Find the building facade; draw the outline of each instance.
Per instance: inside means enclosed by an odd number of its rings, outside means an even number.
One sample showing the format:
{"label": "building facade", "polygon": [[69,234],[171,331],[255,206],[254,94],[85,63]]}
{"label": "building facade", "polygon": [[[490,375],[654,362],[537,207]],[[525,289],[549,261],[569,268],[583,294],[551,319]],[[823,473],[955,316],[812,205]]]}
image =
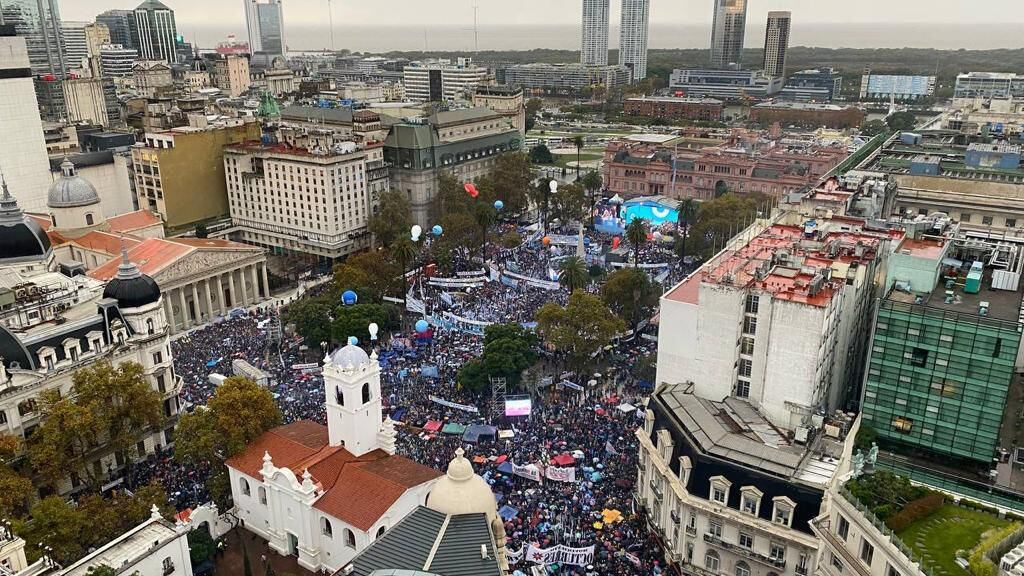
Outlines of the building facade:
{"label": "building facade", "polygon": [[227,461],[235,513],[246,529],[269,541],[270,548],[279,554],[297,556],[298,564],[313,572],[336,572],[386,532],[425,502],[440,473],[395,454],[395,425],[389,418],[382,423],[380,369],[375,355],[371,358],[360,348],[349,345],[327,356],[323,370],[326,401],[327,427],[305,419],[263,433],[245,451]]}
{"label": "building facade", "polygon": [[711,67],[717,69],[726,69],[732,66],[739,67],[743,51],[747,10],[747,0],[713,0],[714,8],[711,43]]}
{"label": "building facade", "polygon": [[581,38],[581,58],[580,63],[585,66],[604,66],[608,64],[608,47],[610,0],[583,0],[582,7]]}
{"label": "building facade", "polygon": [[447,101],[454,100],[458,94],[468,94],[472,92],[472,88],[484,82],[487,76],[487,69],[473,64],[470,58],[460,58],[453,64],[450,60],[442,60],[411,63],[402,70],[407,98],[414,101]]}
{"label": "building facade", "polygon": [[215,60],[213,78],[214,85],[234,99],[249,90],[251,83],[249,61],[247,56],[231,54]]}
{"label": "building facade", "polygon": [[[232,235],[246,243],[264,247],[278,253],[312,254],[325,259],[336,259],[369,247],[371,238],[367,223],[376,210],[381,193],[389,188],[382,143],[357,144],[323,130],[281,127],[268,143],[253,142],[227,147],[224,158],[230,211],[233,226],[239,229]],[[293,189],[292,178],[298,177],[298,185]]]}
{"label": "building facade", "polygon": [[936,84],[936,76],[888,75],[866,74],[861,77],[860,99],[888,100],[893,99],[899,102],[916,100],[934,95]]}
{"label": "building facade", "polygon": [[62,79],[68,70],[61,33],[62,29],[58,0],[5,0],[0,8],[1,19],[4,25],[14,26],[17,34],[25,39],[32,75],[51,75]]}
{"label": "building facade", "polygon": [[790,34],[792,13],[787,11],[772,11],[768,13],[764,50],[763,64],[762,68],[768,77],[786,77],[786,56]]}
{"label": "building facade", "polygon": [[282,0],[245,0],[245,11],[249,42],[250,53],[263,52],[273,55],[284,55],[286,46],[284,34]]}
{"label": "building facade", "polygon": [[481,85],[476,87],[471,100],[474,107],[485,107],[503,116],[512,128],[519,130],[522,134],[526,134],[525,117],[525,101],[522,89],[504,85]]}
{"label": "building facade", "polygon": [[825,494],[851,451],[855,425],[840,415],[822,421],[834,431],[814,437],[812,441],[791,440],[774,428],[751,404],[732,396],[718,402],[701,398],[682,384],[663,384],[652,394],[642,426],[636,430],[640,453],[635,497],[673,573],[748,576],[755,574],[776,574],[780,576],[805,576],[817,573],[819,542],[809,523],[827,506]]}
{"label": "building facade", "polygon": [[420,123],[401,123],[393,125],[385,141],[384,155],[389,166],[391,187],[405,192],[410,202],[413,219],[422,226],[429,226],[429,207],[438,192],[438,176],[448,174],[463,182],[470,181],[491,172],[496,162],[496,157],[505,153],[519,153],[522,147],[523,135],[517,130],[510,127],[501,115],[485,108],[474,108],[436,113]]}
{"label": "building facade", "polygon": [[173,87],[173,79],[171,67],[164,60],[142,60],[134,63],[132,72],[135,82],[135,89],[141,95],[151,98],[155,97],[161,89]]}
{"label": "building facade", "polygon": [[713,99],[699,98],[669,97],[645,97],[629,98],[625,101],[624,110],[627,115],[676,120],[707,121],[716,121],[721,119],[724,107],[722,101]]}
{"label": "building facade", "polygon": [[784,84],[784,79],[779,77],[770,77],[761,71],[689,69],[675,69],[670,77],[669,87],[683,96],[732,100],[752,98],[766,98],[779,92]]}
{"label": "building facade", "polygon": [[138,60],[138,51],[126,48],[121,45],[115,44],[102,46],[100,50],[100,59],[102,74],[108,77],[116,78],[133,76],[134,63]]}
{"label": "building facade", "polygon": [[193,126],[177,128],[162,132],[147,133],[143,141],[132,147],[133,178],[139,207],[160,214],[169,230],[177,230],[192,226],[201,221],[225,217],[229,212],[223,160],[223,150],[225,146],[258,139],[260,135],[259,124],[251,119],[240,119],[218,125],[202,127]]}
{"label": "building facade", "polygon": [[88,70],[89,49],[86,32],[86,26],[90,23],[77,21],[62,21],[60,31],[64,53],[64,60],[67,66],[68,70]]}
{"label": "building facade", "polygon": [[134,18],[134,13],[130,10],[109,10],[97,15],[95,21],[105,25],[109,31],[111,44],[120,45],[129,49],[138,49],[133,40],[132,29]]}
{"label": "building facade", "polygon": [[748,401],[779,429],[796,430],[813,426],[814,414],[829,414],[857,401],[874,302],[878,291],[876,270],[883,270],[895,238],[902,238],[902,231],[891,235],[858,230],[854,222],[827,220],[806,227],[776,224],[744,234],[718,255],[661,297],[657,382],[691,383],[697,397],[715,399],[731,396]]}
{"label": "building facade", "polygon": [[842,85],[842,76],[832,68],[824,68],[799,71],[789,76],[784,87],[778,95],[782,98],[793,101],[807,101],[828,102],[841,97]]}
{"label": "building facade", "polygon": [[49,185],[47,152],[43,134],[43,129],[26,46],[26,39],[15,35],[15,26],[5,25],[0,27],[0,131],[5,135],[0,140],[0,167],[4,180],[24,210],[35,211],[45,209],[46,196]]}
{"label": "building facade", "polygon": [[63,94],[67,121],[74,123],[82,122],[107,127],[120,124],[120,111],[117,100],[115,87],[112,79],[99,77],[68,79],[62,82],[63,88]]}
{"label": "building facade", "polygon": [[134,9],[131,29],[133,41],[132,45],[138,50],[141,57],[146,60],[162,60],[168,63],[175,63],[177,59],[176,53],[177,31],[174,14],[172,10],[158,0],[147,0]]}
{"label": "building facade", "polygon": [[505,69],[505,83],[511,86],[520,87],[524,89],[542,91],[573,91],[597,85],[603,85],[610,88],[629,84],[631,77],[631,70],[623,65],[587,66],[580,64],[557,64],[535,63],[514,65]]}
{"label": "building facade", "polygon": [[985,98],[989,99],[1024,98],[1024,76],[1013,73],[976,72],[962,73],[957,76],[954,92],[954,100],[965,99]]}
{"label": "building facade", "polygon": [[859,127],[865,120],[867,115],[863,109],[853,106],[840,106],[832,104],[827,104],[796,102],[775,102],[758,104],[750,108],[749,119],[758,122],[763,126],[768,126],[777,122],[784,126],[790,125],[815,128],[823,127],[839,129]]}

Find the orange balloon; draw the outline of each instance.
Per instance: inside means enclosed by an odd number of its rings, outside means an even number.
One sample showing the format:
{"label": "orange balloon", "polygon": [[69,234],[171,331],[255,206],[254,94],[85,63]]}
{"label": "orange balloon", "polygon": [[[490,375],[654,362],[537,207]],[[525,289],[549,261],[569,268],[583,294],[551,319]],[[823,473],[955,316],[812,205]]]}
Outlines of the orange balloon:
{"label": "orange balloon", "polygon": [[551,244],[551,240],[550,237],[546,236],[544,237],[543,237],[542,241],[545,246],[547,246]]}

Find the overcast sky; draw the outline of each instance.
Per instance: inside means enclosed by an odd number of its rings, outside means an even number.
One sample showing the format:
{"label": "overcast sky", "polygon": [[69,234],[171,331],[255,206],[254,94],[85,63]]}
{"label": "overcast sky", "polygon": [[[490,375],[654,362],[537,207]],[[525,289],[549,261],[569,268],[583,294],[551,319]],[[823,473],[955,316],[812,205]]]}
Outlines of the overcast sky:
{"label": "overcast sky", "polygon": [[[751,0],[748,17],[751,22],[762,22],[768,10],[790,10],[794,12],[794,24],[851,22],[866,23],[954,23],[963,24],[1024,22],[1024,0]],[[472,22],[472,0],[333,0],[333,13],[335,25],[356,26],[407,25],[417,27]],[[578,23],[582,0],[478,0],[480,26]],[[175,11],[177,21],[185,26],[215,23],[220,27],[229,28],[236,26],[239,34],[244,35],[243,0],[162,0]],[[651,21],[660,24],[710,24],[713,0],[652,0]],[[60,0],[62,17],[67,20],[92,20],[98,12],[111,8],[134,8],[140,0]],[[295,25],[326,23],[327,0],[284,0],[285,22]],[[618,18],[620,0],[611,0],[613,24]]]}

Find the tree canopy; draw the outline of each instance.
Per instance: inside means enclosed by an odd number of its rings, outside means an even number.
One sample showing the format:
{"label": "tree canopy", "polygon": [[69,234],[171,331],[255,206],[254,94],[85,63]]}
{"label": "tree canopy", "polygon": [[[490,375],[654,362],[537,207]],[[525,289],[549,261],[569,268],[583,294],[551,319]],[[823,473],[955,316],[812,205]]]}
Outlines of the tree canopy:
{"label": "tree canopy", "polygon": [[539,144],[530,149],[529,157],[534,164],[550,164],[554,163],[554,157],[549,148],[544,144]]}
{"label": "tree canopy", "polygon": [[602,298],[609,308],[626,322],[635,328],[637,323],[644,317],[650,315],[657,306],[660,293],[658,285],[651,281],[645,272],[636,268],[622,268],[609,274],[602,288]]}
{"label": "tree canopy", "polygon": [[559,282],[571,292],[580,289],[585,289],[589,283],[590,277],[585,260],[577,256],[571,256],[561,260],[559,267],[559,272],[558,274]]}
{"label": "tree canopy", "polygon": [[485,328],[483,353],[480,358],[465,363],[458,373],[458,383],[469,390],[479,391],[485,389],[491,377],[504,377],[509,385],[518,385],[522,372],[534,364],[537,359],[536,348],[538,341],[537,335],[518,324],[494,324]]}
{"label": "tree canopy", "polygon": [[626,324],[611,312],[600,298],[582,291],[575,291],[570,297],[568,305],[563,307],[553,302],[546,303],[537,313],[537,331],[540,337],[557,351],[567,354],[576,369],[582,368],[588,360],[604,346],[610,343],[612,338],[624,330]]}
{"label": "tree canopy", "polygon": [[707,258],[717,250],[722,248],[728,240],[748,226],[769,203],[769,198],[759,193],[744,195],[728,193],[718,198],[702,202],[697,211],[696,222],[690,227],[688,235],[689,252]]}
{"label": "tree canopy", "polygon": [[397,240],[407,236],[412,225],[411,208],[407,195],[400,190],[391,189],[381,194],[379,211],[369,219],[369,229],[374,235],[378,243],[384,246],[390,246]]}

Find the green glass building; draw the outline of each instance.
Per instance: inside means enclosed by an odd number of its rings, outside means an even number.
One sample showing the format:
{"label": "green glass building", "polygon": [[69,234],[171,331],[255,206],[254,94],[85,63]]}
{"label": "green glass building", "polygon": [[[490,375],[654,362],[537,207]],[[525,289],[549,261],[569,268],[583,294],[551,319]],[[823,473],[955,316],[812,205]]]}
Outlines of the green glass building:
{"label": "green glass building", "polygon": [[960,286],[947,287],[941,283],[930,293],[921,294],[892,290],[879,306],[864,390],[862,408],[863,424],[875,429],[881,442],[940,457],[944,456],[990,463],[994,455],[1021,337],[1020,309],[1021,297],[1019,292],[983,289],[979,294],[965,293]]}

